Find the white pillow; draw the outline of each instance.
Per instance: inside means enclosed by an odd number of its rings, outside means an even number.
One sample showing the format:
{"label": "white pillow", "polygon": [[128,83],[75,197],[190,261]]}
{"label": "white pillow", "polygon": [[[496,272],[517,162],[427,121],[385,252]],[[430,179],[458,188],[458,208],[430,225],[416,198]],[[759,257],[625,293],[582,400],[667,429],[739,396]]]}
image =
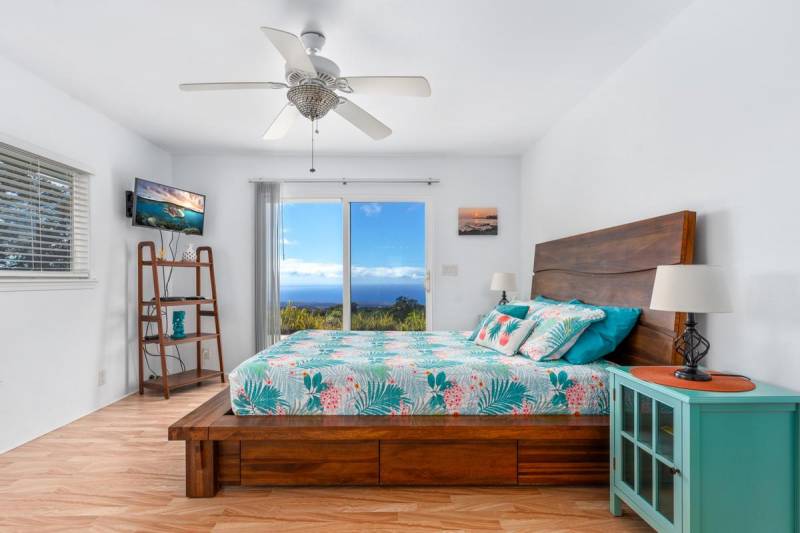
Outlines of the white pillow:
{"label": "white pillow", "polygon": [[485,320],[475,340],[475,344],[495,350],[506,355],[514,355],[534,328],[535,322],[530,320],[523,320],[512,317],[493,310]]}
{"label": "white pillow", "polygon": [[538,361],[559,359],[573,346],[583,332],[593,323],[605,319],[605,312],[601,309],[563,303],[561,304],[552,304],[535,310],[528,318],[536,324],[532,333],[519,348],[520,353],[528,356],[532,359]]}

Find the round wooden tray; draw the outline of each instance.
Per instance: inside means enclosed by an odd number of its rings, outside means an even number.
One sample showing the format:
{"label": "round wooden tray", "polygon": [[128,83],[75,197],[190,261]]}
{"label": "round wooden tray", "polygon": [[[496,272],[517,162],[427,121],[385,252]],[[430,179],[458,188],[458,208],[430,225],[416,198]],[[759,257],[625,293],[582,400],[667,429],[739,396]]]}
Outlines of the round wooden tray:
{"label": "round wooden tray", "polygon": [[667,386],[685,389],[719,392],[744,392],[753,390],[757,387],[751,380],[741,377],[722,375],[713,371],[707,371],[713,378],[709,381],[691,381],[678,378],[674,375],[674,371],[682,367],[674,366],[640,366],[629,369],[632,375],[645,381]]}

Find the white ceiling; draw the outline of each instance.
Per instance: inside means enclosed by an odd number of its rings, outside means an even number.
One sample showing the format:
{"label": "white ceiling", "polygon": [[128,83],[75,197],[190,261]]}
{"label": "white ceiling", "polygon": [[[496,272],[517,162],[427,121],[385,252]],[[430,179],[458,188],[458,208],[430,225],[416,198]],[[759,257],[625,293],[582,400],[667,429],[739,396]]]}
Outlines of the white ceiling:
{"label": "white ceiling", "polygon": [[338,63],[344,75],[424,75],[430,80],[433,96],[429,99],[353,96],[353,100],[390,126],[395,133],[383,141],[372,141],[333,112],[320,122],[319,151],[327,153],[389,154],[406,153],[514,154],[527,149],[559,116],[573,106],[691,1],[689,0],[119,0],[0,0],[0,53],[165,148],[177,152],[208,150],[253,150],[283,152],[308,151],[311,125],[300,121],[283,141],[262,141],[262,132],[285,103],[284,91],[255,91],[184,93],[176,88],[179,82],[222,81],[283,81],[283,60],[259,30],[262,24],[299,33],[305,28],[324,31],[328,39],[322,54]]}

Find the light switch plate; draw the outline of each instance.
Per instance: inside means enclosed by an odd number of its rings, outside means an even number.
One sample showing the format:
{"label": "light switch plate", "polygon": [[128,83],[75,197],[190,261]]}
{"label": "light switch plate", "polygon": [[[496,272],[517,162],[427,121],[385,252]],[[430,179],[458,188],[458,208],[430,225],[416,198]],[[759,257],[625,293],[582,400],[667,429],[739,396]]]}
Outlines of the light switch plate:
{"label": "light switch plate", "polygon": [[443,264],[441,271],[443,276],[458,276],[458,265],[454,264]]}

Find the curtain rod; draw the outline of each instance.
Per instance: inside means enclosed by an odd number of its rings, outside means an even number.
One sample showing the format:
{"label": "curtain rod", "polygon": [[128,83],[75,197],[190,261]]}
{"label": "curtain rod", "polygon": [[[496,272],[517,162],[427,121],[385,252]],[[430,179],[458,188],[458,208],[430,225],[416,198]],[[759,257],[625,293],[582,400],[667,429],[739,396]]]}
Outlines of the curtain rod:
{"label": "curtain rod", "polygon": [[336,179],[323,179],[295,178],[276,180],[265,179],[254,179],[248,180],[252,183],[276,181],[283,183],[312,184],[339,184],[343,185],[364,183],[389,184],[424,184],[431,185],[440,183],[439,179],[428,178],[416,179],[392,179],[362,178],[350,179],[346,178]]}

